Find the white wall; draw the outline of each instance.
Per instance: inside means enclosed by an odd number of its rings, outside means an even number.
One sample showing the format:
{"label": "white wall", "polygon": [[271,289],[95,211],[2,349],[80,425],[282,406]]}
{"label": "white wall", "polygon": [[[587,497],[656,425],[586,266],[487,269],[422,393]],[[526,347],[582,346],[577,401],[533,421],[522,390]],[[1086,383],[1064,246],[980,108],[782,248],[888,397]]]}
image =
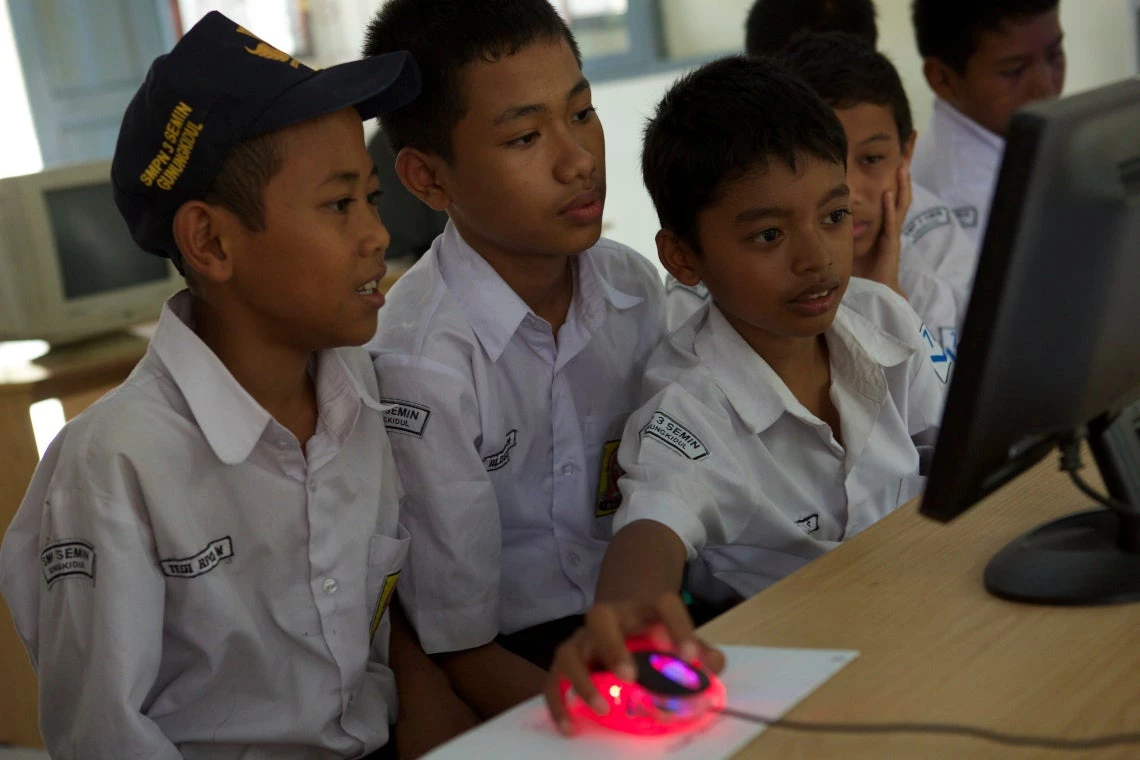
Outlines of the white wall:
{"label": "white wall", "polygon": [[40,151],[31,117],[21,69],[13,38],[7,0],[0,0],[0,103],[4,104],[4,117],[0,122],[0,177],[14,176],[41,171],[43,167]]}

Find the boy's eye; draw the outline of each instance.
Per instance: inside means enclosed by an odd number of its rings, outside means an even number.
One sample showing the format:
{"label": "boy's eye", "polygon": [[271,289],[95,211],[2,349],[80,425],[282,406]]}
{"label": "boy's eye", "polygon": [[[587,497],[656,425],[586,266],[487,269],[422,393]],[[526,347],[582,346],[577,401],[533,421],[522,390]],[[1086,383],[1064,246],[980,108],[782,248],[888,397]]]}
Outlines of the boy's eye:
{"label": "boy's eye", "polygon": [[534,142],[539,135],[538,132],[531,132],[509,141],[505,145],[509,147],[524,147]]}
{"label": "boy's eye", "polygon": [[772,243],[779,239],[781,235],[781,231],[776,228],[767,228],[752,235],[750,240],[763,243]]}
{"label": "boy's eye", "polygon": [[870,155],[859,158],[859,163],[866,165],[872,165],[877,164],[883,160],[885,156],[879,155]]}
{"label": "boy's eye", "polygon": [[1001,76],[1011,79],[1015,79],[1021,76],[1024,72],[1026,67],[1022,66],[1016,67],[1018,68],[1004,70],[999,72]]}
{"label": "boy's eye", "polygon": [[354,201],[354,199],[350,197],[346,197],[330,202],[327,206],[338,213],[345,213]]}
{"label": "boy's eye", "polygon": [[826,218],[825,223],[831,225],[839,225],[848,219],[851,214],[850,209],[843,208],[835,210],[829,213]]}
{"label": "boy's eye", "polygon": [[376,208],[383,195],[382,191],[376,190],[367,194],[366,199],[367,203]]}
{"label": "boy's eye", "polygon": [[573,119],[572,120],[579,123],[584,123],[589,121],[596,112],[596,108],[592,105],[574,114]]}

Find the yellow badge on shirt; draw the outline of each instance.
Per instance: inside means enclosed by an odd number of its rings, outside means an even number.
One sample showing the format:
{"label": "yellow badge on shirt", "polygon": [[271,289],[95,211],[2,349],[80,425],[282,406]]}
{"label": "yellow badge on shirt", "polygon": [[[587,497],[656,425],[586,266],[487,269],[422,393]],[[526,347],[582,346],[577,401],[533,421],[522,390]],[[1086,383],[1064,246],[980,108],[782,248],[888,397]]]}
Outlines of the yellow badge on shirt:
{"label": "yellow badge on shirt", "polygon": [[618,462],[618,450],[621,440],[616,440],[605,443],[601,459],[599,482],[595,516],[599,518],[611,515],[619,508],[622,496],[618,486],[618,480],[624,473]]}
{"label": "yellow badge on shirt", "polygon": [[380,624],[384,614],[389,605],[400,575],[398,571],[387,576],[372,617],[370,629],[370,641],[373,639]]}

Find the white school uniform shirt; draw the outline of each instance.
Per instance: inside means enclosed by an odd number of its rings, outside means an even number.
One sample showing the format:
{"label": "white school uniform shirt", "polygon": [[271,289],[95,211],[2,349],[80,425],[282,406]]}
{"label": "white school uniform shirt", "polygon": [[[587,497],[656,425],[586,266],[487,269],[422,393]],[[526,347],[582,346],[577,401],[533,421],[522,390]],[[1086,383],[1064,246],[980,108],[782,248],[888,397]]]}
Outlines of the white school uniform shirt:
{"label": "white school uniform shirt", "polygon": [[902,243],[900,253],[899,282],[911,305],[945,349],[956,356],[957,337],[967,309],[977,262],[976,249],[950,207],[917,182],[912,182],[912,202],[901,231]]}
{"label": "white school uniform shirt", "polygon": [[[912,202],[901,229],[899,272],[899,282],[911,306],[923,320],[934,336],[952,356],[956,356],[957,335],[964,317],[976,263],[975,249],[951,210],[928,190],[912,182]],[[670,329],[677,329],[708,300],[709,294],[702,282],[692,286],[682,285],[670,274],[666,280],[668,323]]]}
{"label": "white school uniform shirt", "polygon": [[392,288],[372,344],[383,401],[389,405],[388,430],[406,493],[402,519],[415,537],[399,595],[427,653],[455,651],[481,646],[497,636],[584,611],[590,606],[619,493],[615,484],[616,451],[626,419],[637,406],[643,367],[664,332],[664,299],[660,279],[647,258],[606,239],[574,258],[574,297],[556,343],[549,324],[535,315],[450,223],[431,248]]}
{"label": "white school uniform shirt", "polygon": [[189,327],[191,301],[185,290],[167,302],[148,352],[124,383],[68,424],[49,447],[0,549],[0,588],[40,678],[41,732],[52,758],[288,758],[357,758],[385,744],[396,706],[393,674],[387,664],[389,621],[385,611],[408,546],[398,522],[400,488],[384,427],[370,357],[359,348],[318,352],[314,372],[320,414],[317,431],[304,447],[252,398]]}
{"label": "white school uniform shirt", "polygon": [[648,402],[629,419],[620,449],[622,504],[614,520],[614,532],[638,520],[654,520],[672,529],[684,543],[690,561],[689,585],[696,597],[716,602],[752,595],[863,530],[919,493],[924,485],[922,466],[932,453],[944,399],[947,368],[931,358],[941,354],[903,298],[880,284],[853,277],[832,325],[825,333],[832,372],[831,397],[841,418],[841,442],[828,426],[805,408],[764,360],[751,349],[712,302],[664,341],[651,358],[644,383]]}
{"label": "white school uniform shirt", "polygon": [[950,206],[958,218],[976,250],[980,248],[1005,147],[1004,139],[981,126],[940,98],[935,98],[932,115],[927,130],[920,133],[911,167],[912,178]]}

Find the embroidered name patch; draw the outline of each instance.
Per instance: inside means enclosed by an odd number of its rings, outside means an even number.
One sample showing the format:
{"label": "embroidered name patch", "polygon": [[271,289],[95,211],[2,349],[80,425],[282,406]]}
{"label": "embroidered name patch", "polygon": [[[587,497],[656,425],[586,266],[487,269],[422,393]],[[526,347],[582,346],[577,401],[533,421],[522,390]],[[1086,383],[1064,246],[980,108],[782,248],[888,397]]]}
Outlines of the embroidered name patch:
{"label": "embroidered name patch", "polygon": [[224,560],[231,559],[234,555],[231,538],[225,537],[213,541],[202,551],[190,557],[179,559],[160,560],[160,566],[163,574],[169,577],[180,578],[194,578],[207,573],[214,569]]}
{"label": "embroidered name patch", "polygon": [[796,525],[803,529],[805,533],[811,534],[818,531],[820,527],[818,514],[813,514],[796,521]]}
{"label": "embroidered name patch", "polygon": [[485,466],[488,471],[495,471],[505,466],[510,460],[510,451],[516,445],[517,437],[517,429],[513,429],[507,433],[505,445],[502,450],[483,459]]}
{"label": "embroidered name patch", "polygon": [[618,451],[620,444],[620,440],[609,441],[604,445],[602,457],[595,516],[599,518],[614,514],[621,504],[622,495],[618,486],[618,480],[624,473],[618,462]]}
{"label": "embroidered name patch", "polygon": [[978,223],[978,212],[976,207],[971,206],[955,208],[953,212],[963,227],[968,228],[976,227]]}
{"label": "embroidered name patch", "polygon": [[684,456],[694,461],[703,459],[708,456],[709,452],[705,444],[684,426],[665,413],[658,411],[647,425],[641,431],[642,438],[649,437],[655,438]]}
{"label": "embroidered name patch", "polygon": [[49,588],[58,580],[63,578],[85,576],[95,582],[96,552],[92,544],[82,540],[65,540],[50,544],[43,549],[40,556],[43,576]]}
{"label": "embroidered name patch", "polygon": [[385,428],[389,431],[403,433],[422,438],[425,428],[432,412],[428,408],[402,400],[387,398],[380,398],[383,406],[383,416]]}
{"label": "embroidered name patch", "polygon": [[953,362],[950,353],[943,349],[941,345],[935,340],[927,327],[923,324],[920,331],[923,338],[927,342],[930,361],[938,377],[944,384],[948,382]]}
{"label": "embroidered name patch", "polygon": [[927,234],[935,229],[952,224],[948,207],[941,206],[926,210],[914,218],[903,227],[903,235],[909,238],[912,243],[916,243]]}
{"label": "embroidered name patch", "polygon": [[389,605],[400,575],[400,570],[387,576],[375,609],[370,626],[370,642],[374,637],[376,632]]}

